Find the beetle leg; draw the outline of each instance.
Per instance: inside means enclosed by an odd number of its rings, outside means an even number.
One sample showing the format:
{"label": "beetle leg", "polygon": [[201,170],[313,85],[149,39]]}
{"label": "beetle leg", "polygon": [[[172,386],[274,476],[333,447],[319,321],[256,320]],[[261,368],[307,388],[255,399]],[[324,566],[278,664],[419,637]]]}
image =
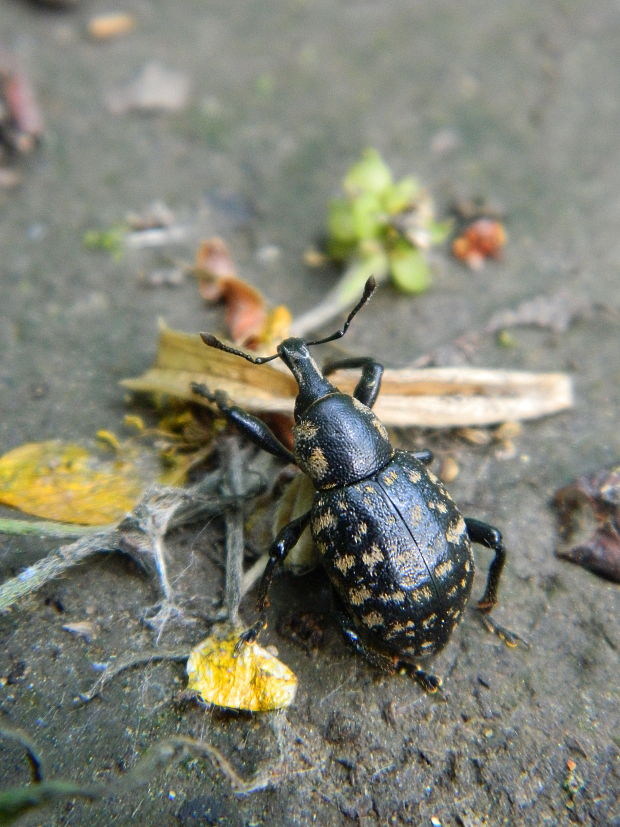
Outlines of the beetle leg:
{"label": "beetle leg", "polygon": [[258,591],[257,608],[259,616],[256,622],[241,634],[235,648],[236,654],[244,644],[254,642],[263,628],[267,625],[266,620],[267,609],[269,605],[268,592],[271,586],[277,565],[283,561],[298,541],[301,535],[308,524],[311,514],[310,510],[284,526],[278,533],[270,548],[268,561],[260,582]]}
{"label": "beetle leg", "polygon": [[289,463],[296,463],[295,456],[277,438],[264,422],[238,406],[232,404],[224,391],[211,392],[206,385],[198,383],[192,383],[191,388],[193,392],[215,404],[226,419],[236,425],[246,437],[263,449],[275,456],[280,458]]}
{"label": "beetle leg", "polygon": [[[353,648],[356,653],[361,655],[372,665],[388,673],[393,673],[402,669],[412,676],[425,692],[433,694],[438,692],[443,697],[441,689],[442,682],[441,678],[429,673],[417,666],[400,660],[395,656],[384,654],[366,645],[354,628],[350,618],[343,609],[339,607],[335,614],[346,642]],[[338,597],[334,594],[334,599],[339,603]]]}
{"label": "beetle leg", "polygon": [[366,646],[354,628],[348,615],[343,611],[336,611],[335,615],[341,629],[344,639],[352,648],[356,653],[361,655],[374,666],[388,673],[393,673],[396,671],[398,660],[394,658],[376,651]]}
{"label": "beetle leg", "polygon": [[413,667],[405,663],[404,666],[412,675],[424,691],[430,694],[438,693],[440,697],[445,698],[444,694],[441,688],[442,684],[442,679],[434,674],[429,673],[417,666]]}
{"label": "beetle leg", "polygon": [[429,449],[424,449],[419,451],[413,452],[409,452],[414,458],[425,465],[430,465],[433,461],[434,456],[432,451]]}
{"label": "beetle leg", "polygon": [[497,594],[500,578],[505,562],[506,554],[501,535],[499,530],[483,522],[473,518],[466,518],[465,522],[468,534],[472,542],[480,544],[494,551],[495,555],[489,567],[485,592],[476,607],[483,612],[490,612],[497,603]]}
{"label": "beetle leg", "polygon": [[372,408],[380,391],[381,381],[384,369],[382,365],[370,357],[355,357],[351,358],[333,361],[324,365],[323,370],[324,377],[339,369],[362,368],[362,375],[352,394],[354,398],[366,405],[367,407]]}
{"label": "beetle leg", "polygon": [[478,601],[476,608],[481,614],[481,619],[486,629],[494,633],[510,647],[516,647],[520,642],[527,647],[528,643],[516,634],[501,626],[490,617],[489,613],[497,603],[499,583],[506,557],[506,553],[501,534],[499,530],[483,522],[473,518],[466,518],[465,521],[468,534],[471,540],[494,551],[495,555],[489,567],[486,586],[482,598]]}

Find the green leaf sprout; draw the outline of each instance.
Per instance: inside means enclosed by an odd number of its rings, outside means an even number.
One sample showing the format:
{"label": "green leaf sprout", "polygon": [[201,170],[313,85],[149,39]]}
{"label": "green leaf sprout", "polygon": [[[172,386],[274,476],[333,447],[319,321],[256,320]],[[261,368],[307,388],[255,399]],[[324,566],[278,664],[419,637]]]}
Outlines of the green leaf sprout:
{"label": "green leaf sprout", "polygon": [[395,181],[390,169],[376,149],[368,148],[362,154],[361,159],[350,168],[342,182],[343,196],[332,200],[328,208],[327,227],[328,231],[327,252],[332,259],[343,263],[345,270],[339,281],[316,308],[298,319],[293,326],[294,335],[299,335],[326,322],[347,308],[359,295],[368,276],[373,275],[378,282],[390,280],[397,289],[408,294],[424,292],[432,282],[428,254],[431,247],[444,241],[451,231],[451,221],[436,221],[432,199],[412,175]]}

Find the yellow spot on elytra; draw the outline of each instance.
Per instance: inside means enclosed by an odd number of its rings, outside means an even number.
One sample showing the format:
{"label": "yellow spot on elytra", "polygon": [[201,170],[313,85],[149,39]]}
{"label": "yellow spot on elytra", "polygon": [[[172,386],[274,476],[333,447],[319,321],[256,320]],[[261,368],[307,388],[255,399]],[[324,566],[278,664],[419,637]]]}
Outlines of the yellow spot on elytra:
{"label": "yellow spot on elytra", "polygon": [[427,601],[431,599],[433,595],[432,589],[428,586],[423,586],[418,588],[411,591],[410,596],[414,601],[419,602]]}
{"label": "yellow spot on elytra", "polygon": [[412,523],[419,523],[422,518],[422,506],[418,505],[414,505],[411,511],[410,518]]}
{"label": "yellow spot on elytra", "polygon": [[353,536],[353,541],[356,543],[360,543],[367,532],[368,528],[366,522],[360,521],[357,525],[357,529]]}
{"label": "yellow spot on elytra", "polygon": [[419,647],[421,651],[428,651],[434,648],[436,644],[435,645],[435,641],[429,640],[430,641],[425,641],[421,643]]}
{"label": "yellow spot on elytra", "polygon": [[383,624],[383,618],[378,612],[374,611],[362,616],[362,621],[368,628],[379,626]]}
{"label": "yellow spot on elytra", "polygon": [[334,564],[336,568],[344,574],[355,564],[355,557],[352,555],[342,555],[334,559]]}
{"label": "yellow spot on elytra", "polygon": [[325,511],[321,512],[314,517],[312,521],[312,526],[314,533],[319,533],[325,530],[329,530],[337,525],[337,517],[328,509]]}
{"label": "yellow spot on elytra", "polygon": [[446,533],[446,538],[448,542],[455,544],[459,542],[466,530],[466,523],[461,515],[455,522],[450,524]]}
{"label": "yellow spot on elytra", "polygon": [[415,484],[419,483],[422,477],[420,471],[416,470],[410,470],[407,475],[410,481]]}
{"label": "yellow spot on elytra", "polygon": [[454,562],[450,559],[448,559],[443,562],[438,564],[434,569],[434,573],[438,578],[442,579],[446,575],[451,572],[454,567]]}
{"label": "yellow spot on elytra", "polygon": [[430,615],[422,621],[422,625],[425,629],[434,624],[437,618],[437,613],[433,613]]}
{"label": "yellow spot on elytra", "polygon": [[371,597],[371,593],[369,589],[363,586],[349,590],[349,600],[352,604],[356,606],[360,605],[366,601],[367,599]]}
{"label": "yellow spot on elytra", "polygon": [[437,510],[441,513],[443,514],[447,513],[448,509],[446,503],[442,501],[438,501],[436,505]]}
{"label": "yellow spot on elytra", "polygon": [[380,548],[376,544],[372,544],[369,549],[362,554],[362,560],[367,567],[371,570],[379,563],[383,561],[384,556]]}
{"label": "yellow spot on elytra", "polygon": [[471,564],[469,560],[466,560],[464,564],[464,570],[467,572],[469,572],[471,568]]}
{"label": "yellow spot on elytra", "polygon": [[382,475],[382,480],[387,486],[391,486],[398,478],[398,472],[395,470],[390,470]]}
{"label": "yellow spot on elytra", "polygon": [[390,628],[386,636],[391,639],[397,636],[404,631],[405,631],[406,627],[402,622],[395,622]]}
{"label": "yellow spot on elytra", "polygon": [[400,590],[396,590],[390,593],[384,592],[377,597],[381,602],[388,603],[402,603],[405,598],[405,593]]}

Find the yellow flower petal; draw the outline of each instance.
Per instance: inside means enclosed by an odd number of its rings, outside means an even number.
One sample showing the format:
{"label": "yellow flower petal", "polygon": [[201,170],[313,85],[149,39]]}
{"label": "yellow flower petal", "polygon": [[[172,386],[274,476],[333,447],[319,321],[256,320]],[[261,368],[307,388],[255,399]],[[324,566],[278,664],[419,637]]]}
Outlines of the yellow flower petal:
{"label": "yellow flower petal", "polygon": [[116,522],[132,509],[145,487],[146,482],[135,461],[136,457],[130,452],[123,456],[102,457],[91,453],[82,445],[52,440],[21,445],[0,457],[0,502],[37,516],[57,521],[90,525],[99,525]]}
{"label": "yellow flower petal", "polygon": [[192,650],[187,663],[188,689],[195,691],[205,703],[233,709],[256,712],[274,710],[289,706],[294,699],[297,686],[297,678],[286,665],[257,644],[244,645],[237,657],[233,652],[239,637],[239,629],[228,630],[208,637]]}

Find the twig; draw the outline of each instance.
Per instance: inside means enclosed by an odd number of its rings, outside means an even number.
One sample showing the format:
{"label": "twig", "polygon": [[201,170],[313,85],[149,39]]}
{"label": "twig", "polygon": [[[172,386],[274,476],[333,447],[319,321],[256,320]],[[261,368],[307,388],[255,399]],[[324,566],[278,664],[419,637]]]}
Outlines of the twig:
{"label": "twig", "polygon": [[119,547],[113,541],[118,535],[114,532],[107,531],[88,536],[68,545],[62,546],[27,568],[15,577],[3,583],[0,587],[0,613],[5,611],[19,599],[31,593],[36,591],[49,581],[59,576],[72,567],[82,562],[97,551],[109,551]]}
{"label": "twig", "polygon": [[89,536],[110,528],[109,526],[84,526],[52,521],[37,521],[8,518],[0,518],[0,533],[15,535],[33,535],[43,537],[68,538],[74,537]]}
{"label": "twig", "polygon": [[226,448],[227,460],[227,486],[234,501],[226,510],[225,515],[226,537],[226,561],[225,604],[229,622],[234,626],[239,625],[239,607],[241,599],[241,590],[243,570],[244,536],[243,511],[240,506],[242,487],[242,471],[241,456],[237,437],[231,437],[227,442]]}
{"label": "twig", "polygon": [[374,276],[378,282],[384,281],[387,275],[387,271],[381,272],[374,257],[368,260],[355,258],[340,277],[335,285],[315,307],[295,319],[291,327],[291,335],[301,337],[307,336],[309,332],[323,326],[349,309],[358,299],[369,276]]}
{"label": "twig", "polygon": [[[238,774],[228,759],[217,749],[209,743],[182,736],[176,736],[157,743],[150,747],[134,767],[121,777],[107,784],[80,785],[72,781],[58,779],[36,783],[23,787],[14,787],[0,791],[0,823],[10,823],[31,810],[67,798],[81,797],[93,800],[129,792],[149,782],[156,773],[162,771],[173,762],[178,762],[188,755],[208,759],[225,775],[235,795],[246,795],[277,783],[286,773],[277,774],[275,768],[261,769],[247,781]],[[281,755],[280,765],[284,762]]]}
{"label": "twig", "polygon": [[28,760],[31,766],[32,782],[41,782],[45,774],[43,760],[39,754],[36,746],[28,734],[20,729],[4,725],[0,725],[0,737],[16,741],[26,750]]}
{"label": "twig", "polygon": [[177,662],[186,660],[190,653],[186,650],[153,650],[130,656],[116,663],[112,666],[107,668],[86,693],[81,693],[77,699],[80,703],[87,704],[100,694],[105,685],[122,672],[135,666],[151,662],[166,660]]}
{"label": "twig", "polygon": [[264,571],[270,556],[266,553],[260,556],[243,574],[240,591],[242,599],[247,592],[251,590],[256,582],[260,579]]}
{"label": "twig", "polygon": [[[17,600],[39,589],[45,584],[97,552],[124,551],[131,556],[153,576],[157,579],[167,601],[172,597],[161,539],[168,530],[210,516],[220,514],[235,498],[228,496],[214,496],[214,492],[221,479],[221,472],[214,472],[207,475],[196,485],[188,489],[158,488],[149,489],[133,512],[117,526],[100,529],[70,544],[62,546],[0,585],[0,613],[8,610]],[[255,480],[244,492],[243,497],[255,496],[259,491],[263,481]],[[162,508],[164,513],[162,517],[157,516],[157,508]],[[153,548],[153,540],[158,537],[160,543]]]}

